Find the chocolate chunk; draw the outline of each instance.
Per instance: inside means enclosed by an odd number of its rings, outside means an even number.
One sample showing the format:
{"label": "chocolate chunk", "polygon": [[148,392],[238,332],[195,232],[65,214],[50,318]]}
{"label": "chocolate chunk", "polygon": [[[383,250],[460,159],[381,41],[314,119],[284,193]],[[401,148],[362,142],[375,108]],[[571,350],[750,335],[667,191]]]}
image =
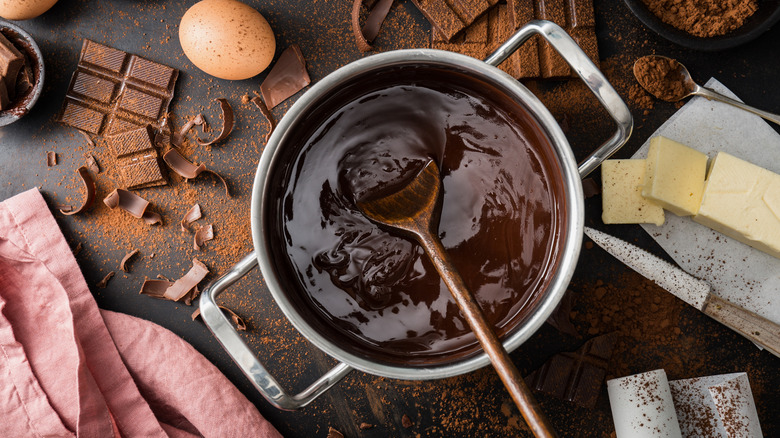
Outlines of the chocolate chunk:
{"label": "chocolate chunk", "polygon": [[592,178],[586,178],[582,180],[584,197],[588,198],[601,194],[601,189],[600,185]]}
{"label": "chocolate chunk", "polygon": [[593,408],[599,396],[607,370],[609,360],[618,337],[616,333],[609,333],[589,340],[574,353],[567,352],[554,355],[540,368],[529,375],[525,379],[529,386],[534,389],[554,396],[560,399],[570,401],[587,408]]}
{"label": "chocolate chunk", "polygon": [[202,217],[200,204],[195,203],[185,214],[180,223],[182,231],[185,232],[191,231],[190,225],[195,221]]}
{"label": "chocolate chunk", "polygon": [[209,272],[208,268],[196,258],[192,259],[193,266],[184,276],[174,282],[165,292],[163,297],[172,301],[177,301],[184,297],[190,290],[197,286]]}
{"label": "chocolate chunk", "polygon": [[157,298],[164,298],[165,291],[173,285],[173,282],[166,280],[162,280],[146,279],[144,282],[140,291],[140,294],[151,296]]}
{"label": "chocolate chunk", "polygon": [[251,102],[258,108],[262,111],[261,112],[269,124],[269,130],[266,135],[264,140],[267,143],[276,126],[276,122],[272,114],[261,98],[256,96],[248,100]]}
{"label": "chocolate chunk", "polygon": [[[506,5],[500,4],[493,8],[484,16],[477,20],[456,37],[451,39],[435,29],[432,34],[432,48],[453,51],[480,59],[484,59],[503,43],[521,26],[534,19],[546,19],[554,22],[564,28],[583,49],[591,60],[598,66],[599,61],[595,30],[595,24],[592,0],[508,0]],[[561,78],[571,76],[575,74],[557,52],[545,41],[537,35],[528,41],[498,67],[517,79],[526,78]]]}
{"label": "chocolate chunk", "polygon": [[231,106],[227,100],[222,98],[215,99],[215,101],[219,102],[222,113],[223,123],[222,129],[217,137],[209,141],[198,138],[197,141],[201,146],[211,145],[226,139],[232,131],[234,123],[234,114]]}
{"label": "chocolate chunk", "polygon": [[6,99],[9,103],[1,104],[0,109],[5,109],[16,96],[17,78],[25,63],[24,57],[14,45],[0,32],[0,79],[4,84]]}
{"label": "chocolate chunk", "polygon": [[162,223],[162,218],[157,212],[148,211],[149,202],[134,193],[121,189],[116,189],[104,198],[103,202],[111,209],[120,208],[135,217],[143,219],[147,224],[152,225],[158,223]]}
{"label": "chocolate chunk", "polygon": [[409,415],[403,414],[401,421],[403,427],[405,428],[409,428],[413,426],[414,424],[408,416]]}
{"label": "chocolate chunk", "polygon": [[109,147],[116,156],[120,175],[125,186],[129,189],[143,188],[168,184],[164,175],[160,166],[158,153],[154,145],[154,134],[150,125],[106,137]]}
{"label": "chocolate chunk", "polygon": [[213,232],[213,228],[212,224],[208,224],[205,226],[201,227],[195,232],[193,240],[193,246],[194,250],[200,250],[205,242],[213,239],[214,235]]}
{"label": "chocolate chunk", "polygon": [[298,44],[291,44],[280,56],[280,57],[274,65],[266,78],[260,86],[262,97],[269,109],[273,109],[277,105],[295,94],[307,86],[311,81],[306,68],[306,63]]}
{"label": "chocolate chunk", "polygon": [[360,22],[360,13],[361,7],[364,2],[363,0],[354,0],[352,11],[352,25],[353,33],[356,39],[356,43],[360,51],[365,52],[372,50],[371,44],[378,34],[381,26],[395,0],[380,0],[370,7],[371,10],[366,20],[365,24],[361,29]]}
{"label": "chocolate chunk", "polygon": [[113,278],[116,273],[114,271],[110,271],[107,275],[96,284],[96,286],[100,288],[104,288],[107,287],[108,282]]}
{"label": "chocolate chunk", "polygon": [[413,2],[431,24],[434,30],[443,36],[445,41],[450,41],[460,32],[472,24],[495,5],[499,2],[496,0],[413,0]]}
{"label": "chocolate chunk", "polygon": [[80,213],[90,207],[94,199],[96,192],[96,187],[93,179],[86,167],[82,166],[76,170],[84,185],[86,194],[85,199],[81,206],[75,210],[71,207],[65,208],[61,208],[60,212],[65,215],[72,215]]}
{"label": "chocolate chunk", "polygon": [[163,155],[163,159],[168,165],[168,166],[178,174],[186,179],[193,179],[204,173],[209,173],[221,181],[225,189],[226,196],[230,197],[229,189],[226,180],[217,173],[206,168],[204,164],[196,165],[185,158],[175,149],[171,149]]}
{"label": "chocolate chunk", "polygon": [[134,249],[134,250],[128,253],[124,256],[120,262],[119,267],[119,269],[125,272],[129,272],[129,270],[127,266],[126,265],[129,260],[137,254],[139,253],[139,249]]}
{"label": "chocolate chunk", "polygon": [[47,166],[50,167],[57,165],[57,156],[56,152],[51,151],[47,151]]}
{"label": "chocolate chunk", "polygon": [[560,332],[572,336],[579,336],[579,334],[569,318],[573,307],[575,294],[568,290],[567,290],[557,307],[546,321]]}
{"label": "chocolate chunk", "polygon": [[70,83],[63,106],[58,118],[60,122],[96,135],[111,135],[151,125],[155,129],[159,128],[172,98],[178,71],[170,67],[88,40],[84,40],[78,65]]}

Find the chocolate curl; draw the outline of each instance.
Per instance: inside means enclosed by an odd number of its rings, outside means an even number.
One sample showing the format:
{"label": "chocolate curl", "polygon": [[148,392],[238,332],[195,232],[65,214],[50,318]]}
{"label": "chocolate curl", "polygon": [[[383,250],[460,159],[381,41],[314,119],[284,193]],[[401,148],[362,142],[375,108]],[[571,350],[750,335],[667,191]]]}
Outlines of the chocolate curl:
{"label": "chocolate curl", "polygon": [[95,285],[100,288],[105,288],[113,276],[114,278],[115,272],[111,271]]}
{"label": "chocolate curl", "polygon": [[182,277],[174,282],[174,284],[165,291],[164,298],[174,301],[178,301],[182,298],[202,281],[209,272],[208,268],[196,258],[192,259],[193,264],[192,268]]}
{"label": "chocolate curl", "polygon": [[185,158],[175,149],[171,149],[163,155],[163,159],[168,165],[168,166],[178,174],[186,179],[193,179],[197,177],[202,173],[210,173],[220,180],[225,188],[226,196],[230,197],[229,189],[225,179],[215,172],[207,169],[204,164],[196,165]]}
{"label": "chocolate curl", "polygon": [[211,223],[205,226],[198,229],[195,233],[193,240],[193,246],[194,250],[201,250],[202,245],[207,241],[212,240],[214,236],[213,231],[213,227]]}
{"label": "chocolate curl", "polygon": [[180,223],[182,232],[186,232],[191,231],[190,225],[195,221],[202,217],[201,212],[201,207],[196,203],[187,212],[182,219]]}
{"label": "chocolate curl", "polygon": [[[233,323],[235,324],[238,331],[247,331],[247,326],[243,319],[233,311],[230,309],[219,304],[218,307],[229,314]],[[201,313],[199,308],[192,313],[191,317],[193,321],[199,317]]]}
{"label": "chocolate curl", "polygon": [[357,46],[361,52],[366,52],[372,50],[371,44],[378,34],[381,27],[389,11],[393,4],[394,0],[380,0],[372,7],[368,17],[364,26],[361,29],[360,22],[360,10],[364,0],[354,0],[352,11],[352,28],[356,41]]}
{"label": "chocolate curl", "polygon": [[120,269],[125,272],[129,272],[129,270],[126,264],[129,260],[137,254],[139,253],[139,249],[134,249],[134,250],[128,253],[124,256],[120,262],[119,266],[119,270]]}
{"label": "chocolate curl", "polygon": [[218,136],[214,140],[207,141],[198,137],[197,139],[198,145],[205,146],[211,145],[226,139],[232,131],[234,123],[234,114],[232,108],[227,100],[223,98],[214,99],[219,102],[221,108],[223,119],[223,124],[222,129]]}
{"label": "chocolate curl", "polygon": [[135,217],[143,219],[148,225],[152,225],[158,223],[162,224],[162,218],[157,212],[147,211],[149,202],[137,195],[124,189],[116,189],[102,200],[110,209],[120,208]]}
{"label": "chocolate curl", "polygon": [[175,133],[171,138],[172,143],[177,146],[181,146],[187,133],[189,132],[192,127],[196,125],[201,126],[206,123],[205,118],[200,113],[195,116],[191,117],[189,121],[183,126],[179,133]]}
{"label": "chocolate curl", "polygon": [[77,172],[81,178],[85,187],[86,197],[82,205],[78,208],[74,210],[70,207],[61,208],[60,212],[65,215],[72,215],[80,213],[90,207],[94,200],[96,189],[94,181],[88,170],[85,166],[77,168]]}
{"label": "chocolate curl", "polygon": [[306,62],[298,44],[291,44],[280,56],[265,79],[260,86],[263,99],[268,108],[272,109],[277,105],[295,94],[307,86],[311,81],[306,68]]}
{"label": "chocolate curl", "polygon": [[261,110],[261,112],[269,124],[269,130],[265,137],[264,141],[267,143],[276,126],[276,122],[272,114],[268,108],[259,96],[255,96],[249,100],[251,102],[257,107]]}
{"label": "chocolate curl", "polygon": [[48,152],[47,153],[47,165],[48,167],[52,167],[57,165],[57,156],[56,152],[50,151]]}
{"label": "chocolate curl", "polygon": [[140,294],[151,296],[155,298],[164,299],[165,291],[173,285],[174,283],[166,280],[152,279],[146,279],[144,282],[140,291]]}
{"label": "chocolate curl", "polygon": [[90,171],[96,174],[100,174],[101,170],[98,163],[97,162],[96,158],[91,154],[88,153],[84,155],[87,163],[86,166]]}
{"label": "chocolate curl", "polygon": [[96,146],[94,142],[87,132],[86,132],[79,129],[77,131],[82,134],[85,138],[89,146],[94,147]]}

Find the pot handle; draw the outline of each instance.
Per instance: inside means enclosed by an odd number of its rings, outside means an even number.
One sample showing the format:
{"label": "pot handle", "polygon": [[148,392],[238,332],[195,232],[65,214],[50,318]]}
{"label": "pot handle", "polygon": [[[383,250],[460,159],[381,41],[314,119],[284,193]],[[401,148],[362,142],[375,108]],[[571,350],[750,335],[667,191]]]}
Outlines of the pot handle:
{"label": "pot handle", "polygon": [[497,66],[511,55],[524,43],[535,34],[539,34],[551,45],[556,49],[565,60],[576,72],[606,109],[617,125],[616,133],[585,159],[579,166],[580,177],[584,178],[618,150],[629,140],[633,127],[633,119],[627,106],[600,71],[570,36],[559,26],[549,21],[541,20],[533,20],[514,33],[509,39],[483,61],[491,65]]}
{"label": "pot handle", "polygon": [[339,381],[351,371],[353,367],[341,362],[318,379],[302,392],[296,395],[289,395],[266,369],[243,340],[228,319],[219,308],[215,302],[215,298],[235,282],[257,266],[257,258],[254,251],[242,259],[227,272],[209,284],[202,293],[199,302],[199,306],[203,320],[208,328],[254,386],[271,404],[280,409],[287,410],[293,410],[301,408],[307,405]]}

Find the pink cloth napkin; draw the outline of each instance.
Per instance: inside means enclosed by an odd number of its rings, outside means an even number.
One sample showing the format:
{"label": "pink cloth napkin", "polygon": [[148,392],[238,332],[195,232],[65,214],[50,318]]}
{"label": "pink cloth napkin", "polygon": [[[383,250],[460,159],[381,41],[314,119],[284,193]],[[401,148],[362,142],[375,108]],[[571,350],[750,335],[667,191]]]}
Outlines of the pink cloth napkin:
{"label": "pink cloth napkin", "polygon": [[153,323],[127,315],[98,309],[72,253],[40,193],[34,189],[0,203],[0,436],[78,437],[261,437],[274,438],[282,436],[260,414],[254,406],[205,358],[175,334]]}

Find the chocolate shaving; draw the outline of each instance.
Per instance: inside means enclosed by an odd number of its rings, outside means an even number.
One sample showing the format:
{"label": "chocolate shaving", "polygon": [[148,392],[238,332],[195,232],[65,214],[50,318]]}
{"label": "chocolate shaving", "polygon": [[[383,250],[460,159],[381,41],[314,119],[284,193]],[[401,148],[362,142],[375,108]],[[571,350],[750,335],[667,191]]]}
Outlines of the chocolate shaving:
{"label": "chocolate shaving", "polygon": [[101,172],[100,166],[97,162],[96,158],[91,154],[87,153],[88,154],[84,154],[84,155],[86,159],[88,169],[92,172],[96,174],[100,174]]}
{"label": "chocolate shaving", "polygon": [[144,282],[140,291],[140,294],[147,295],[156,298],[165,298],[165,294],[166,290],[172,286],[174,283],[164,279],[163,280],[157,279],[146,279]]}
{"label": "chocolate shaving", "polygon": [[342,433],[335,429],[331,427],[329,427],[327,438],[344,438],[344,436]]}
{"label": "chocolate shaving", "polygon": [[[161,274],[157,274],[156,278],[168,281],[172,283],[167,277]],[[151,256],[150,257],[151,259]]]}
{"label": "chocolate shaving", "polygon": [[174,301],[178,301],[182,298],[205,277],[209,272],[208,268],[196,258],[192,259],[193,264],[192,268],[182,277],[174,282],[172,286],[165,291],[164,298]]}
{"label": "chocolate shaving", "polygon": [[226,180],[217,173],[206,168],[204,164],[196,165],[185,158],[175,149],[171,149],[163,155],[163,159],[168,165],[168,166],[178,174],[186,179],[193,179],[197,177],[202,173],[210,173],[220,180],[225,188],[226,196],[230,197],[229,189]]}
{"label": "chocolate shaving", "polygon": [[96,189],[94,181],[91,175],[85,166],[77,168],[77,172],[83,181],[86,193],[86,197],[82,205],[78,208],[74,210],[72,207],[61,208],[60,212],[65,215],[72,215],[80,213],[90,207],[94,200]]}
{"label": "chocolate shaving", "polygon": [[401,421],[403,427],[405,428],[409,428],[413,426],[414,424],[410,418],[405,414],[403,414]]}
{"label": "chocolate shaving", "polygon": [[298,45],[293,43],[282,53],[261,85],[261,93],[264,101],[269,109],[273,109],[277,105],[295,94],[307,86],[311,81],[306,68],[306,62]]}
{"label": "chocolate shaving", "polygon": [[79,242],[73,250],[72,252],[74,256],[78,255],[82,249],[83,247],[82,242]]}
{"label": "chocolate shaving", "polygon": [[79,129],[77,131],[82,134],[85,138],[90,147],[94,147],[96,146],[94,142],[87,132],[86,132]]}
{"label": "chocolate shaving", "polygon": [[50,151],[48,152],[47,153],[47,166],[50,167],[57,165],[57,156],[56,152]]}
{"label": "chocolate shaving", "polygon": [[360,422],[359,429],[362,430],[366,430],[371,429],[375,426],[369,423],[363,422],[361,424]]}
{"label": "chocolate shaving", "polygon": [[261,110],[261,112],[269,124],[269,130],[265,137],[265,142],[267,143],[276,126],[276,122],[272,114],[261,98],[259,96],[255,96],[248,101],[250,101]]}
{"label": "chocolate shaving", "polygon": [[191,231],[190,225],[195,221],[202,217],[201,213],[201,209],[200,205],[196,203],[192,206],[184,216],[180,223],[182,232],[186,232]]}
{"label": "chocolate shaving", "polygon": [[[229,314],[238,331],[247,331],[247,326],[244,320],[232,310],[228,308],[218,304],[218,307]],[[191,317],[193,321],[201,315],[200,308],[198,308],[192,313]]]}
{"label": "chocolate shaving", "polygon": [[188,306],[190,306],[194,300],[198,297],[200,293],[199,288],[196,286],[186,294],[183,299],[184,303]]}
{"label": "chocolate shaving", "polygon": [[120,208],[135,217],[143,219],[148,225],[152,225],[158,223],[162,224],[162,218],[158,213],[146,210],[150,203],[138,195],[123,189],[116,189],[104,198],[103,202],[111,209]]}
{"label": "chocolate shaving", "polygon": [[129,260],[137,254],[139,253],[139,249],[134,249],[134,250],[128,253],[124,256],[120,262],[119,266],[119,270],[120,269],[125,272],[129,272],[129,270],[126,264]]}
{"label": "chocolate shaving", "polygon": [[234,114],[231,106],[227,100],[223,98],[214,99],[219,102],[221,108],[223,120],[223,126],[218,136],[210,141],[207,141],[198,137],[197,142],[202,146],[208,146],[224,140],[229,136],[232,131],[234,123]]}
{"label": "chocolate shaving", "polygon": [[201,248],[206,241],[212,240],[214,236],[213,231],[213,227],[211,223],[207,225],[199,228],[195,233],[193,240],[193,246],[194,250],[201,250]]}
{"label": "chocolate shaving", "polygon": [[185,137],[192,127],[196,125],[201,126],[206,123],[205,118],[200,113],[195,116],[191,117],[189,121],[183,126],[179,133],[174,133],[171,139],[174,145],[179,146],[183,143]]}
{"label": "chocolate shaving", "polygon": [[380,0],[373,5],[364,26],[360,28],[360,10],[364,0],[354,0],[352,11],[352,28],[356,41],[358,47],[361,52],[366,52],[372,49],[371,44],[378,34],[381,27],[390,9],[393,4],[394,0]]}
{"label": "chocolate shaving", "polygon": [[115,272],[111,271],[95,285],[100,288],[105,288],[113,276],[114,278]]}

